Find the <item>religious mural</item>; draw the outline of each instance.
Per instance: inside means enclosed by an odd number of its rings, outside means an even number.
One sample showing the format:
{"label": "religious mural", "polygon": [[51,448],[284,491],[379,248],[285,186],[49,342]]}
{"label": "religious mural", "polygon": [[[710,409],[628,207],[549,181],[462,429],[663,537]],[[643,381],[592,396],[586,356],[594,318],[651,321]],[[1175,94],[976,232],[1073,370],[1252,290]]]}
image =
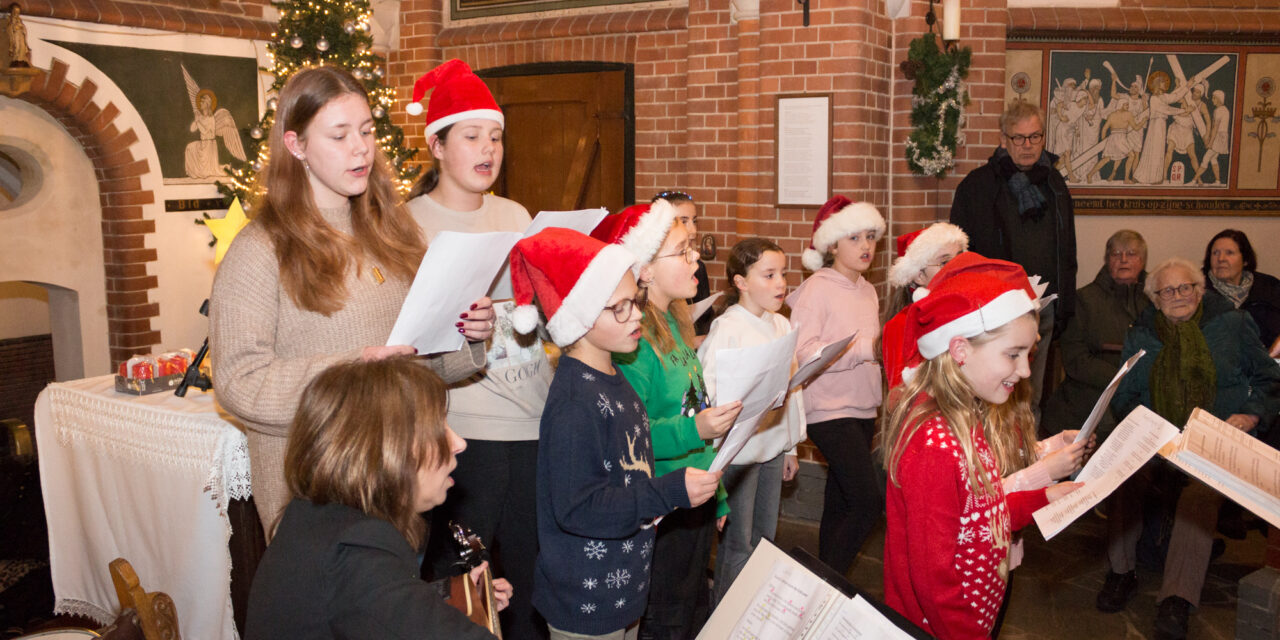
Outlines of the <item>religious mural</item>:
{"label": "religious mural", "polygon": [[245,142],[240,127],[258,121],[258,64],[256,59],[72,42],[52,41],[57,45],[78,54],[97,67],[115,82],[134,106],[145,123],[155,144],[165,184],[190,184],[211,183],[225,175],[225,167],[233,158],[243,160]]}
{"label": "religious mural", "polygon": [[1264,50],[1155,45],[1137,46],[1074,45],[1011,43],[1007,55],[1006,100],[1036,100],[1045,112],[1045,148],[1059,157],[1058,166],[1085,212],[1183,212],[1199,214],[1214,212],[1280,214],[1280,142],[1274,139],[1279,120],[1270,102],[1280,70],[1280,54]]}

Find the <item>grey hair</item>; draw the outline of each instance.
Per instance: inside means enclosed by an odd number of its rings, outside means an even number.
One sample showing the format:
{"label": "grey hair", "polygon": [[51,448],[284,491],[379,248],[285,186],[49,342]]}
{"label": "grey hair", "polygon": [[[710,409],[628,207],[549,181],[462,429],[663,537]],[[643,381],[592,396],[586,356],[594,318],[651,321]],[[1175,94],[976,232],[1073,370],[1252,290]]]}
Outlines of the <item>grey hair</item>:
{"label": "grey hair", "polygon": [[1108,258],[1110,253],[1119,247],[1129,245],[1135,245],[1138,249],[1145,265],[1148,258],[1148,246],[1143,236],[1139,233],[1133,230],[1127,229],[1122,229],[1111,235],[1106,242],[1104,257],[1104,261]]}
{"label": "grey hair", "polygon": [[1173,268],[1183,268],[1191,278],[1192,283],[1204,288],[1205,284],[1205,275],[1189,260],[1179,257],[1172,257],[1163,261],[1150,271],[1144,287],[1144,292],[1154,305],[1158,300],[1157,285],[1163,272]]}
{"label": "grey hair", "polygon": [[1002,132],[1006,135],[1008,135],[1009,128],[1015,124],[1034,117],[1039,119],[1042,127],[1046,124],[1042,111],[1038,105],[1025,101],[1016,101],[1009,104],[1001,116],[999,124]]}

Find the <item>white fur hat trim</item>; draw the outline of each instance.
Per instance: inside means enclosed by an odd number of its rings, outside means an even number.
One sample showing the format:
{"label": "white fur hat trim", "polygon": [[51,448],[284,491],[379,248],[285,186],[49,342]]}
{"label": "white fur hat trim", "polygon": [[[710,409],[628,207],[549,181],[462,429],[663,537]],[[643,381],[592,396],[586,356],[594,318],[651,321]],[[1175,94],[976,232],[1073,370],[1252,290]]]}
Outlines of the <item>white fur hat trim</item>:
{"label": "white fur hat trim", "polygon": [[802,256],[802,264],[811,271],[816,271],[823,267],[824,257],[829,249],[841,239],[865,230],[874,230],[877,238],[882,237],[886,228],[884,218],[875,206],[866,202],[856,202],[829,216],[819,227],[812,237],[812,249],[806,249]]}
{"label": "white fur hat trim", "polygon": [[897,259],[888,272],[888,281],[892,286],[901,287],[908,286],[925,268],[934,263],[940,254],[951,244],[959,243],[961,252],[967,250],[969,241],[967,234],[959,226],[946,222],[938,222],[923,230],[911,243],[907,248],[905,254]]}

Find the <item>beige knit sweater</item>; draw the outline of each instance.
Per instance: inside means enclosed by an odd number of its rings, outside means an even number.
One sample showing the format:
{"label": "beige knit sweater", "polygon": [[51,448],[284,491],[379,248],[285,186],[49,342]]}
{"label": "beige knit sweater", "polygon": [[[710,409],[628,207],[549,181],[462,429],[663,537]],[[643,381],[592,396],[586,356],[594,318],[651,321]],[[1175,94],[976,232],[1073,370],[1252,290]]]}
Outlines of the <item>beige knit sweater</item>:
{"label": "beige knit sweater", "polygon": [[[274,246],[260,225],[250,223],[236,236],[217,272],[210,301],[210,348],[217,401],[245,425],[249,444],[254,498],[262,522],[269,536],[278,515],[290,498],[282,473],[288,431],[304,387],[324,369],[336,363],[358,359],[364,347],[385,344],[411,283],[390,276],[380,285],[367,264],[358,273],[353,270],[346,279],[348,296],[343,309],[328,316],[297,308],[282,287]],[[426,359],[427,364],[447,382],[461,380],[481,369],[485,362],[484,343],[469,343],[467,348]],[[350,212],[344,209],[322,211],[327,222],[338,232],[351,233]]]}

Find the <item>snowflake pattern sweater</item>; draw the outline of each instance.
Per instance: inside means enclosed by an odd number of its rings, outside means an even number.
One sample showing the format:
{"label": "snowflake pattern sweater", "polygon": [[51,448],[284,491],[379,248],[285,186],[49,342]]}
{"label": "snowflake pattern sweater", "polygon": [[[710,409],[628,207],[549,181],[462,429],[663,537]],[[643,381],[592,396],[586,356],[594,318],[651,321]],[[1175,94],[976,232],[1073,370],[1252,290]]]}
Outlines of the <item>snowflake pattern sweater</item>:
{"label": "snowflake pattern sweater", "polygon": [[654,519],[689,504],[682,470],[655,477],[648,418],[641,400],[621,373],[605,374],[567,355],[561,357],[541,420],[537,480],[537,517],[539,546],[532,603],[553,627],[576,634],[601,635],[622,629],[640,618],[646,605],[655,532]]}
{"label": "snowflake pattern sweater", "polygon": [[887,521],[884,560],[885,602],[931,634],[942,639],[988,638],[1005,595],[1011,534],[1030,522],[1034,511],[1048,503],[1044,489],[1004,495],[999,470],[980,428],[974,429],[973,440],[984,469],[996,489],[994,494],[980,495],[971,491],[962,450],[941,416],[934,416],[921,425],[910,439],[898,462],[897,483],[889,482],[886,501]]}

